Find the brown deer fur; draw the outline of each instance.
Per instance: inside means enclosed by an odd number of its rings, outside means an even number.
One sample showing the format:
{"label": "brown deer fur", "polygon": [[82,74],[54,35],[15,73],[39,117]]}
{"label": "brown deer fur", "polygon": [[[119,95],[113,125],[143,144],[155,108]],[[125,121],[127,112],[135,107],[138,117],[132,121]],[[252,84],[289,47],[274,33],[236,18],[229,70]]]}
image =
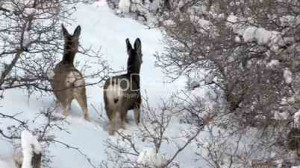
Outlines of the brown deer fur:
{"label": "brown deer fur", "polygon": [[142,64],[142,60],[141,43],[140,39],[136,39],[133,49],[128,39],[126,39],[127,51],[129,57],[127,63],[127,73],[119,76],[115,76],[110,78],[105,82],[104,89],[104,95],[105,109],[108,117],[110,121],[110,127],[109,134],[112,135],[114,134],[116,128],[117,112],[119,112],[120,116],[120,121],[121,121],[120,125],[124,130],[124,122],[126,119],[127,111],[133,109],[136,123],[137,125],[140,121],[140,107],[141,103],[140,84],[140,76],[139,76],[141,64]]}
{"label": "brown deer fur", "polygon": [[83,111],[85,120],[89,120],[88,113],[87,104],[86,91],[84,79],[80,71],[75,68],[73,62],[74,62],[74,58],[78,50],[79,40],[79,36],[81,32],[81,27],[79,26],[76,28],[73,35],[70,35],[64,26],[62,24],[62,28],[65,42],[64,49],[64,53],[62,61],[57,64],[54,70],[54,74],[52,85],[54,93],[58,100],[64,108],[64,115],[68,117],[69,110],[73,99],[76,99]]}

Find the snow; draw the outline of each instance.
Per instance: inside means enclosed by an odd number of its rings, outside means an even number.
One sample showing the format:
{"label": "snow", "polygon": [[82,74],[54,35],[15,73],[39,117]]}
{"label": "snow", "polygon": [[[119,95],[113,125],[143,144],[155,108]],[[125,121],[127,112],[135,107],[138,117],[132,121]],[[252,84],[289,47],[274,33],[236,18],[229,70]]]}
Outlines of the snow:
{"label": "snow", "polygon": [[236,23],[238,21],[238,17],[235,16],[231,14],[231,15],[228,16],[227,21],[231,23]]}
{"label": "snow", "polygon": [[124,13],[129,13],[130,10],[130,6],[131,4],[130,0],[120,0],[119,3],[119,10]]}
{"label": "snow", "polygon": [[284,16],[280,17],[280,20],[281,26],[291,26],[291,25],[295,26],[300,24],[300,17],[298,16],[286,15],[288,16]]}
{"label": "snow", "polygon": [[[245,25],[245,21],[251,22],[252,21],[246,18],[240,18],[232,14],[227,17],[227,21],[226,26],[232,29],[234,33],[238,34],[239,36],[243,37],[244,42],[255,42],[260,45],[266,45],[270,47],[273,51],[277,51],[280,45],[281,46],[285,44],[283,43],[286,43],[288,39],[282,39],[280,32],[276,31],[268,30],[262,27],[260,27]],[[239,42],[241,41],[237,39],[234,41]]]}
{"label": "snow", "polygon": [[300,110],[294,114],[294,122],[299,125],[300,123]]}
{"label": "snow", "polygon": [[273,38],[273,34],[269,31],[263,28],[259,28],[251,26],[246,29],[243,34],[243,38],[245,42],[250,42],[257,41],[258,44],[268,44],[271,40]]}
{"label": "snow", "polygon": [[53,70],[49,70],[47,73],[47,77],[50,79],[54,79],[52,78],[56,75],[55,74]]}
{"label": "snow", "polygon": [[23,1],[26,6],[31,6],[32,5],[34,1],[32,0],[25,0]]}
{"label": "snow", "polygon": [[277,120],[287,120],[289,117],[289,113],[285,112],[281,112],[281,113],[277,111],[274,113],[274,119]]}
{"label": "snow", "polygon": [[274,60],[274,59],[270,61],[267,65],[267,67],[272,68],[278,66],[280,64],[278,60]]}
{"label": "snow", "polygon": [[201,27],[201,28],[205,30],[209,30],[211,25],[211,22],[208,21],[204,19],[198,19],[198,23]]}
{"label": "snow", "polygon": [[214,79],[214,77],[215,77],[213,73],[208,73],[210,74],[206,74],[205,79],[205,83],[208,84],[212,83]]}
{"label": "snow", "polygon": [[95,3],[96,6],[98,7],[102,7],[106,5],[107,5],[107,4],[106,0],[97,0]]}
{"label": "snow", "polygon": [[[174,93],[184,88],[186,83],[185,79],[179,79],[173,83],[168,83],[160,68],[155,67],[155,59],[153,55],[157,52],[161,52],[164,46],[161,41],[163,36],[159,30],[155,29],[151,29],[131,19],[118,17],[114,13],[107,5],[104,1],[99,1],[93,5],[83,4],[79,4],[76,8],[76,12],[73,17],[74,21],[67,29],[74,29],[76,25],[81,25],[82,29],[80,40],[81,45],[87,48],[99,49],[101,46],[101,53],[108,62],[109,66],[115,71],[119,71],[124,70],[127,64],[127,56],[125,39],[129,38],[133,40],[140,37],[143,47],[143,63],[141,69],[141,91],[143,96],[148,98],[149,104],[155,107]],[[60,126],[68,132],[61,131],[56,129],[49,132],[49,134],[55,136],[55,139],[80,149],[90,160],[94,165],[98,165],[103,161],[107,160],[106,150],[107,150],[105,143],[108,139],[115,139],[119,136],[109,137],[108,132],[109,123],[103,107],[103,93],[102,84],[87,87],[88,106],[91,122],[88,122],[81,118],[82,112],[79,105],[74,101],[71,108],[70,115],[65,120],[66,124]],[[3,94],[4,98],[0,101],[1,113],[12,115],[15,113],[17,118],[28,121],[28,130],[38,130],[47,122],[39,113],[55,106],[55,98],[53,94],[46,94],[46,96],[42,96],[38,93],[33,93],[29,98],[27,92],[21,89],[8,90]],[[76,167],[91,168],[90,164],[84,156],[75,150],[69,149],[57,143],[51,143],[48,149],[51,156],[51,167],[67,168]],[[0,137],[0,162],[2,165],[6,164],[11,168],[13,161],[5,158],[12,158],[13,152],[13,147],[11,143],[8,143]],[[181,163],[181,167],[188,167],[192,168],[201,165],[201,160],[196,163],[191,155],[192,148],[186,152],[182,152],[176,160]],[[78,53],[74,59],[80,63],[75,68],[80,69],[85,63],[93,61],[92,58],[84,56]],[[178,122],[173,122],[168,135],[178,137],[178,130],[186,128]],[[176,153],[177,145],[170,145],[166,143],[162,145],[162,153],[171,154]],[[130,134],[138,134],[138,128],[133,121],[126,124],[126,130]],[[1,120],[0,125],[1,128],[6,128],[11,125],[15,124],[12,120]],[[55,117],[64,118],[59,107],[55,112]],[[132,118],[133,111],[129,111],[128,119]],[[48,76],[53,78],[53,72],[49,71]],[[31,137],[26,132],[24,137]],[[95,70],[99,67],[94,67],[90,70]],[[91,82],[86,78],[86,83]],[[56,57],[61,58],[60,54]],[[112,76],[118,74],[109,74]]]}
{"label": "snow", "polygon": [[15,168],[15,167],[11,159],[9,158],[1,158],[0,156],[0,168]]}
{"label": "snow", "polygon": [[2,74],[5,70],[5,63],[0,63],[0,76],[2,76]]}
{"label": "snow", "polygon": [[27,16],[34,15],[36,13],[36,9],[34,8],[25,8],[24,10],[24,14]]}
{"label": "snow", "polygon": [[157,10],[158,10],[158,9],[160,6],[160,0],[153,0],[151,4],[150,5],[150,10],[154,12]]}
{"label": "snow", "polygon": [[162,167],[165,163],[166,165],[166,161],[163,155],[155,152],[155,149],[151,148],[144,148],[138,157],[137,162],[139,164],[148,166],[153,167]]}
{"label": "snow", "polygon": [[30,35],[28,31],[24,31],[23,40],[23,46],[27,46],[30,42]]}
{"label": "snow", "polygon": [[238,36],[235,37],[235,42],[240,43],[241,41],[240,37]]}
{"label": "snow", "polygon": [[283,73],[284,78],[286,83],[289,84],[292,82],[292,72],[287,68],[286,67]]}
{"label": "snow", "polygon": [[42,150],[40,145],[36,137],[34,137],[31,133],[27,131],[23,131],[21,135],[22,146],[23,154],[23,161],[22,168],[32,168],[32,161],[33,153],[38,154],[40,154]]}

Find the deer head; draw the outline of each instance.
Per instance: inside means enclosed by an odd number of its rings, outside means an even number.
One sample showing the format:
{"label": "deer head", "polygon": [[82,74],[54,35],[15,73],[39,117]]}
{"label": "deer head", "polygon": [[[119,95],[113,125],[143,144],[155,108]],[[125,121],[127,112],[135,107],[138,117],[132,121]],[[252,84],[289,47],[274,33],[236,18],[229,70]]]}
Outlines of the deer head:
{"label": "deer head", "polygon": [[74,59],[75,55],[78,51],[79,42],[79,38],[81,31],[81,27],[79,26],[78,25],[73,34],[73,35],[70,34],[64,26],[62,23],[62,29],[65,43],[64,47],[64,51],[63,62],[66,63],[71,63],[73,64]]}
{"label": "deer head", "polygon": [[141,42],[139,38],[138,38],[135,40],[134,47],[133,49],[132,46],[129,40],[130,39],[126,39],[127,51],[129,57],[127,63],[127,73],[130,74],[139,74],[142,62],[142,55],[141,46]]}

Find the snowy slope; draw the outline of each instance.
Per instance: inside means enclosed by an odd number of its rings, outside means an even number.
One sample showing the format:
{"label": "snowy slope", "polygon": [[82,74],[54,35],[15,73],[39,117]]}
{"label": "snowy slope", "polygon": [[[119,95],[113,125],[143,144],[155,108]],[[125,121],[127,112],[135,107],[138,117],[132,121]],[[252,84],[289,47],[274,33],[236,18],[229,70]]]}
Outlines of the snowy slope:
{"label": "snowy slope", "polygon": [[[125,43],[125,38],[130,38],[132,44],[138,36],[142,41],[143,61],[141,73],[141,84],[143,95],[147,94],[150,104],[155,106],[174,92],[183,88],[184,84],[184,80],[179,80],[175,83],[170,84],[166,83],[163,75],[160,69],[154,66],[155,59],[153,55],[156,51],[161,51],[163,47],[161,43],[162,36],[159,30],[148,28],[131,19],[126,18],[122,18],[115,16],[105,3],[98,5],[89,5],[81,4],[77,6],[77,11],[74,15],[74,23],[65,26],[72,32],[77,25],[81,25],[82,31],[80,42],[85,47],[93,46],[95,48],[102,48],[101,52],[108,61],[111,67],[116,71],[124,69],[126,66],[127,57]],[[55,132],[56,139],[63,142],[78,148],[90,158],[93,164],[98,165],[102,160],[106,160],[105,147],[104,143],[109,137],[107,132],[108,122],[103,108],[102,87],[101,85],[87,87],[87,92],[90,116],[92,121],[88,122],[84,121],[81,110],[77,103],[73,102],[70,115],[67,119],[68,124],[63,125],[68,132],[59,131]],[[7,90],[4,95],[5,99],[0,102],[1,112],[9,114],[23,113],[18,115],[18,118],[31,121],[40,110],[44,110],[54,106],[54,95],[41,96],[37,94],[28,98],[25,90]],[[71,149],[67,149],[61,145],[57,144],[52,144],[49,149],[52,157],[51,167],[67,168],[74,167],[87,168],[91,166],[86,159],[77,151]],[[13,148],[10,143],[0,138],[0,164],[0,168],[6,168],[3,164],[11,165],[12,161],[8,159],[13,155]],[[193,163],[189,153],[183,153],[179,160],[183,161],[185,167],[193,167]],[[75,60],[80,62],[79,67],[86,61],[90,59],[78,54]],[[30,129],[38,128],[41,121],[30,122]],[[1,128],[10,125],[12,122],[10,121],[0,123]],[[136,129],[134,124],[130,124],[127,127],[130,131]],[[167,146],[164,146],[165,151],[175,151]],[[104,115],[104,119],[99,119],[99,112]],[[180,125],[175,123],[174,128],[180,128]],[[57,116],[61,115],[58,109]],[[174,134],[178,133],[174,130]],[[3,160],[6,160],[4,164]]]}

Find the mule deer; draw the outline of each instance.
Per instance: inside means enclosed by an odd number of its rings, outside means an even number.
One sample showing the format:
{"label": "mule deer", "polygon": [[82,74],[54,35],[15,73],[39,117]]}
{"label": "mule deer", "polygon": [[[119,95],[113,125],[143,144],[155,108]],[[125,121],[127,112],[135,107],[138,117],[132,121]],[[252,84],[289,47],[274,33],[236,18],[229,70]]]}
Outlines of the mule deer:
{"label": "mule deer", "polygon": [[65,27],[62,24],[62,29],[65,42],[64,47],[64,53],[62,61],[57,64],[54,70],[54,75],[52,85],[54,93],[58,100],[64,108],[64,115],[68,117],[69,110],[73,99],[76,99],[83,111],[84,115],[84,119],[89,120],[87,107],[87,103],[85,83],[84,79],[80,71],[75,68],[73,62],[74,62],[74,58],[78,50],[79,41],[79,37],[81,32],[81,28],[79,25],[74,31],[73,35],[70,35]]}
{"label": "mule deer", "polygon": [[139,76],[142,60],[141,42],[139,38],[137,38],[134,44],[134,48],[133,49],[128,38],[127,40],[126,38],[127,52],[129,56],[127,63],[127,73],[122,75],[112,77],[107,80],[104,85],[104,95],[105,109],[108,117],[110,121],[110,125],[109,134],[112,135],[114,134],[116,128],[117,112],[119,112],[120,120],[120,127],[125,129],[124,124],[125,119],[126,121],[127,111],[133,109],[134,111],[134,116],[137,125],[140,121],[140,107],[141,103],[140,84],[140,76]]}

